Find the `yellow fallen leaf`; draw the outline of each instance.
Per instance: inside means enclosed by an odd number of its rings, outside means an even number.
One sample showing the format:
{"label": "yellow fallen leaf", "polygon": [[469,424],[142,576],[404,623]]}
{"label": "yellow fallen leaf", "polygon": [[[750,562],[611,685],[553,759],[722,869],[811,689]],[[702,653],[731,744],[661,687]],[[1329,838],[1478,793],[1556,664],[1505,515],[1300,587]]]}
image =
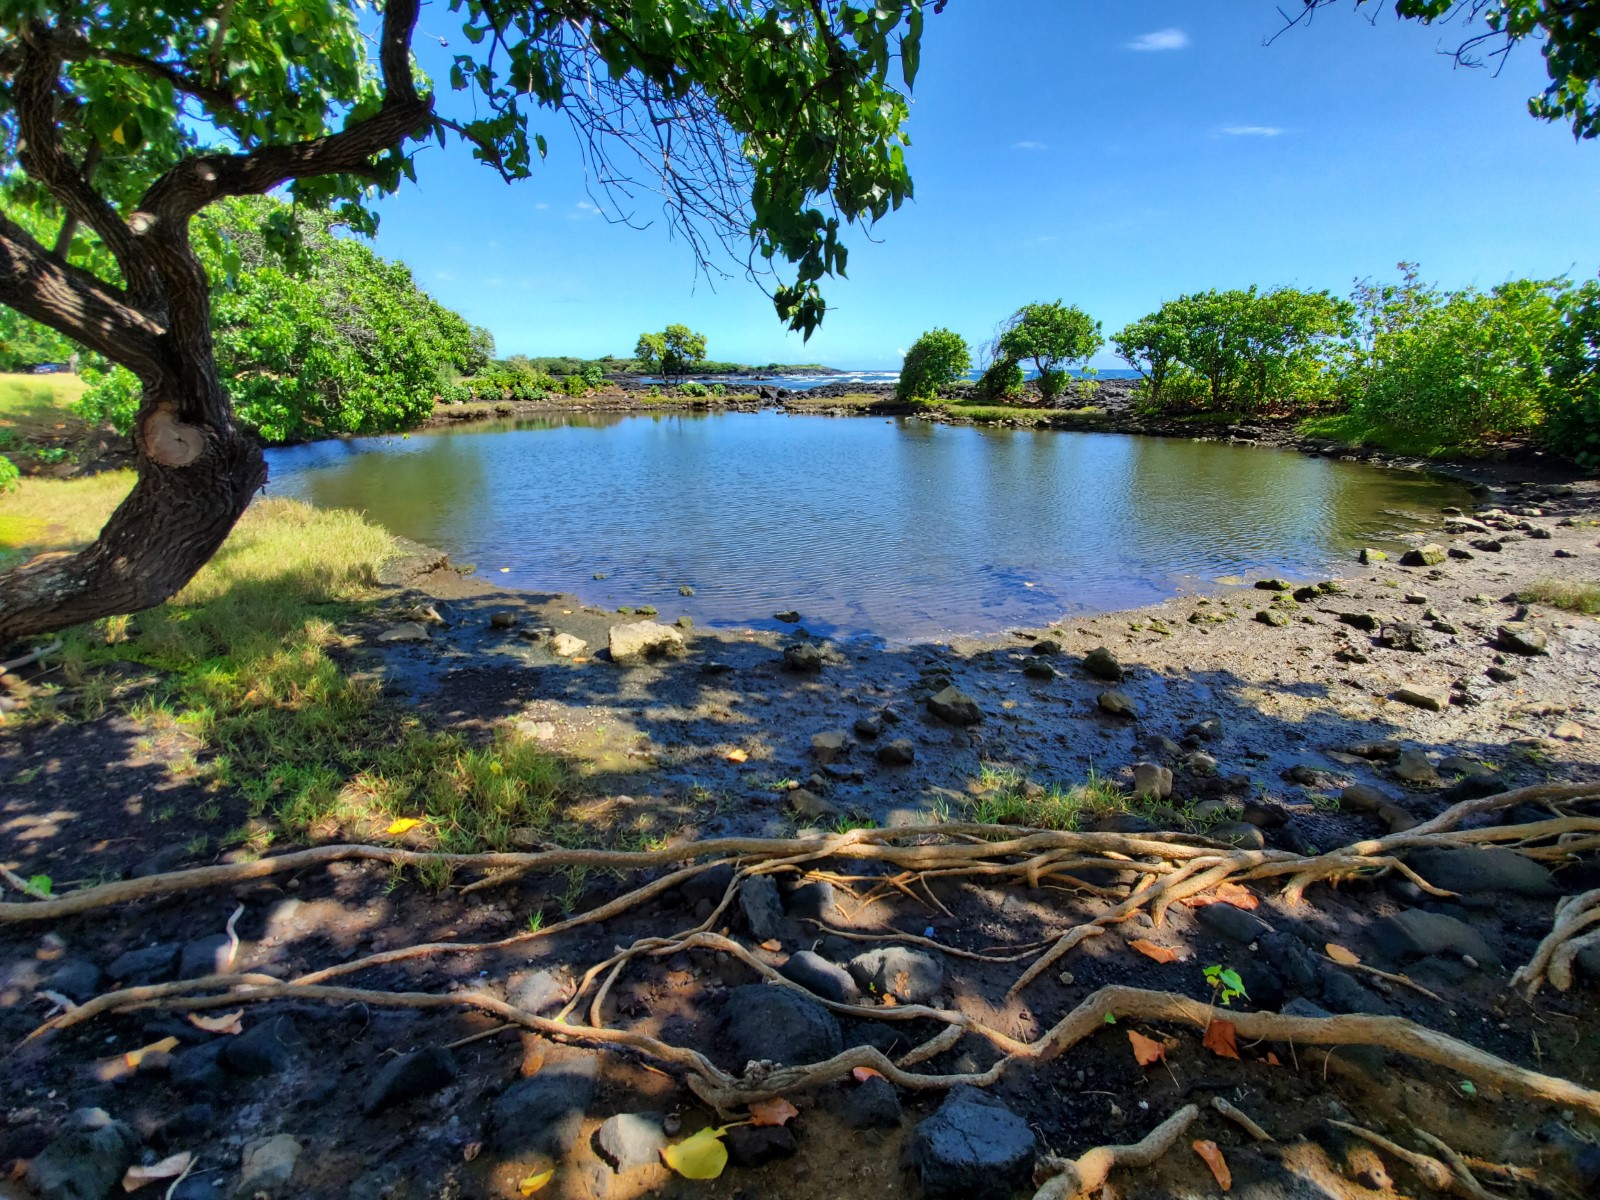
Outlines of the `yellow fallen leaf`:
{"label": "yellow fallen leaf", "polygon": [[749,756],[745,750],[736,747],[724,756],[727,761],[735,763],[742,763],[748,760]]}
{"label": "yellow fallen leaf", "polygon": [[503,567],[499,569],[500,573],[509,573],[510,569],[509,567]]}
{"label": "yellow fallen leaf", "polygon": [[190,1024],[206,1032],[222,1034],[236,1035],[242,1033],[242,1019],[243,1009],[234,1012],[213,1017],[207,1017],[191,1013],[186,1017]]}
{"label": "yellow fallen leaf", "polygon": [[725,1128],[707,1127],[681,1142],[663,1148],[660,1153],[666,1165],[686,1179],[705,1180],[719,1178],[728,1163],[728,1151],[722,1140]]}
{"label": "yellow fallen leaf", "polygon": [[122,1185],[125,1192],[131,1192],[150,1182],[183,1176],[189,1169],[194,1157],[191,1152],[180,1152],[150,1166],[132,1165],[123,1176]]}
{"label": "yellow fallen leaf", "polygon": [[126,1053],[123,1057],[126,1064],[131,1068],[138,1068],[146,1056],[155,1053],[169,1053],[179,1045],[178,1037],[170,1036],[156,1042]]}
{"label": "yellow fallen leaf", "polygon": [[782,1126],[799,1114],[799,1110],[785,1099],[778,1097],[748,1105],[752,1126]]}
{"label": "yellow fallen leaf", "polygon": [[385,830],[385,834],[396,835],[404,834],[422,823],[420,818],[408,817],[395,819]]}
{"label": "yellow fallen leaf", "polygon": [[1149,1066],[1165,1058],[1165,1048],[1163,1044],[1132,1030],[1128,1030],[1128,1036],[1138,1066]]}
{"label": "yellow fallen leaf", "polygon": [[1326,943],[1325,948],[1328,957],[1340,965],[1347,966],[1354,966],[1360,964],[1361,960],[1359,956],[1344,946],[1333,943]]}
{"label": "yellow fallen leaf", "polygon": [[524,1196],[529,1196],[539,1191],[549,1184],[554,1174],[554,1167],[543,1172],[523,1178],[519,1183],[519,1191]]}
{"label": "yellow fallen leaf", "polygon": [[1226,1192],[1230,1190],[1232,1181],[1231,1172],[1220,1149],[1214,1141],[1206,1140],[1197,1140],[1192,1143],[1192,1147],[1208,1166],[1222,1191]]}

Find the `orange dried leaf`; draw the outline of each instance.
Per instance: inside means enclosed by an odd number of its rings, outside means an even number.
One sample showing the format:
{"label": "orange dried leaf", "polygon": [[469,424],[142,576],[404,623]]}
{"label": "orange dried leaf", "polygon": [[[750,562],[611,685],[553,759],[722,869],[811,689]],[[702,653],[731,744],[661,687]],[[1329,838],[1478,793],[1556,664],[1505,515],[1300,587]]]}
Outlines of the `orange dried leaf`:
{"label": "orange dried leaf", "polygon": [[742,763],[747,761],[749,757],[748,752],[740,748],[735,748],[727,753],[724,757],[728,761],[734,763]]}
{"label": "orange dried leaf", "polygon": [[782,950],[782,943],[777,939],[769,939],[759,944],[761,949],[771,952],[777,952]]}
{"label": "orange dried leaf", "polygon": [[192,1013],[187,1016],[188,1022],[197,1028],[210,1033],[237,1035],[242,1032],[242,1021],[243,1009],[234,1012],[213,1017],[207,1017]]}
{"label": "orange dried leaf", "polygon": [[1360,964],[1361,960],[1359,956],[1344,946],[1333,943],[1326,943],[1325,950],[1330,959],[1342,966],[1355,966]]}
{"label": "orange dried leaf", "polygon": [[782,1126],[799,1114],[799,1110],[785,1099],[780,1097],[750,1104],[748,1108],[751,1115],[751,1125],[756,1126]]}
{"label": "orange dried leaf", "polygon": [[1202,1043],[1204,1047],[1221,1057],[1237,1060],[1241,1058],[1236,1045],[1236,1026],[1230,1021],[1216,1019],[1211,1022],[1206,1031]]}
{"label": "orange dried leaf", "polygon": [[171,1036],[132,1051],[127,1052],[123,1057],[128,1067],[137,1069],[148,1054],[168,1054],[179,1045],[177,1037]]}
{"label": "orange dried leaf", "polygon": [[859,1083],[864,1083],[873,1078],[884,1078],[881,1072],[871,1067],[859,1066],[852,1069],[852,1076]]}
{"label": "orange dried leaf", "polygon": [[1164,1044],[1130,1029],[1128,1035],[1136,1061],[1141,1066],[1149,1066],[1165,1058],[1166,1050]]}
{"label": "orange dried leaf", "polygon": [[884,1007],[895,1007],[899,1003],[896,997],[892,994],[886,993],[881,997],[881,1005]]}
{"label": "orange dried leaf", "polygon": [[1197,1140],[1192,1143],[1192,1147],[1210,1169],[1220,1188],[1225,1192],[1231,1189],[1231,1172],[1221,1151],[1214,1141],[1206,1140]]}
{"label": "orange dried leaf", "polygon": [[1255,894],[1237,883],[1226,881],[1210,891],[1203,894],[1186,898],[1180,902],[1189,907],[1201,907],[1217,903],[1227,903],[1246,910],[1253,910],[1258,907],[1259,901]]}
{"label": "orange dried leaf", "polygon": [[1161,946],[1146,939],[1139,939],[1129,942],[1130,947],[1145,956],[1159,963],[1171,963],[1179,960],[1180,956],[1178,952],[1170,948]]}

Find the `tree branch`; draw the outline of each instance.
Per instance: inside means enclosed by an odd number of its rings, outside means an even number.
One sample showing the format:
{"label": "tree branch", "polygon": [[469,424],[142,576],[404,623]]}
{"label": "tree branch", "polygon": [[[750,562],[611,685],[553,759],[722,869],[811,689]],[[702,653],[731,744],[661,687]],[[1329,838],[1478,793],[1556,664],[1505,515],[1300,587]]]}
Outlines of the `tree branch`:
{"label": "tree branch", "polygon": [[167,82],[177,92],[191,96],[216,109],[237,109],[239,100],[226,85],[207,84],[201,79],[174,66],[125,52],[96,47],[74,30],[58,28],[52,31],[51,40],[56,52],[62,60],[74,62],[97,60],[128,68]]}

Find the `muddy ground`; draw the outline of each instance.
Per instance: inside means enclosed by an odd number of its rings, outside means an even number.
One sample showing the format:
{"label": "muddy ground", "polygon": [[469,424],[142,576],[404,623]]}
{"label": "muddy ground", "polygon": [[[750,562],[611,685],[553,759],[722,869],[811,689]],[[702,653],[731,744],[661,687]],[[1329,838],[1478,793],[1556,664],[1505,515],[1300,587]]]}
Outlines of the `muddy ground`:
{"label": "muddy ground", "polygon": [[[560,597],[503,592],[422,552],[394,566],[384,611],[350,633],[346,660],[434,722],[484,738],[508,722],[570,761],[583,783],[582,817],[618,845],[961,819],[998,790],[1100,777],[1130,787],[1136,762],[1164,763],[1174,774],[1168,803],[1101,818],[1098,828],[1178,830],[1310,854],[1431,816],[1459,797],[1541,782],[1600,779],[1600,621],[1515,600],[1535,580],[1597,578],[1600,488],[1488,485],[1479,517],[1441,513],[1419,539],[1459,553],[1433,566],[1350,562],[1335,590],[1277,592],[1242,582],[1151,608],[943,644],[825,643],[806,634],[803,597],[788,632],[689,629],[684,656],[630,668],[608,661],[608,630],[627,618]],[[97,1107],[125,1125],[72,1159],[102,1170],[190,1150],[198,1162],[175,1196],[508,1197],[550,1167],[545,1196],[801,1197],[1032,1194],[998,1168],[964,1180],[920,1175],[942,1091],[868,1096],[850,1079],[789,1098],[801,1110],[785,1134],[729,1133],[736,1161],[714,1182],[678,1180],[657,1162],[617,1172],[598,1153],[597,1129],[614,1114],[655,1113],[681,1135],[714,1121],[676,1076],[635,1055],[592,1052],[507,1031],[438,1051],[499,1023],[481,1014],[303,1003],[245,1007],[242,1035],[207,1033],[166,1012],[105,1017],[7,1056],[0,1163],[54,1162],[77,1110]],[[1258,908],[1174,908],[1160,929],[1141,919],[1078,948],[1014,1001],[1004,997],[1022,967],[926,950],[938,968],[927,997],[1021,1039],[1034,1038],[1101,985],[1126,982],[1212,1000],[1204,966],[1237,969],[1253,1009],[1406,1015],[1524,1065],[1600,1088],[1599,978],[1529,1003],[1506,984],[1549,927],[1556,897],[1600,886],[1592,859],[1534,873],[1464,850],[1432,860],[1424,872],[1458,896],[1435,899],[1397,876],[1315,887],[1296,909],[1263,885]],[[1226,1097],[1278,1138],[1261,1145],[1210,1113],[1189,1136],[1216,1140],[1232,1165],[1234,1193],[1254,1198],[1424,1195],[1422,1184],[1393,1156],[1379,1167],[1326,1120],[1354,1120],[1416,1148],[1412,1126],[1439,1134],[1463,1154],[1531,1169],[1506,1195],[1600,1195],[1594,1116],[1528,1102],[1391,1052],[1257,1045],[1232,1062],[1205,1051],[1193,1031],[1139,1026],[1170,1043],[1165,1063],[1139,1068],[1123,1028],[1108,1028],[1055,1060],[1011,1068],[990,1091],[1018,1125],[977,1126],[994,1146],[1032,1131],[1025,1157],[1136,1139],[1186,1101]],[[642,881],[609,875],[530,877],[484,892],[434,891],[377,863],[341,862],[247,884],[150,901],[51,923],[0,925],[0,1042],[13,1047],[60,1003],[211,965],[237,906],[235,968],[286,978],[420,940],[489,941],[590,908]],[[217,861],[193,836],[238,824],[238,798],[206,794],[185,768],[197,748],[114,709],[100,721],[23,729],[0,742],[0,861],[68,887]],[[1003,886],[961,876],[862,906],[871,878],[822,888],[796,873],[780,877],[780,910],[735,901],[725,927],[763,961],[782,969],[803,949],[839,965],[897,933],[988,955],[1050,938],[1103,911],[1113,899],[1080,888]],[[674,889],[616,920],[512,947],[373,967],[340,982],[433,994],[476,986],[549,1013],[613,947],[694,926],[721,893],[704,881]],[[634,965],[613,986],[603,1019],[705,1052],[734,1073],[746,1044],[731,1032],[759,976],[730,957],[698,949]],[[1113,1177],[1117,1197],[1219,1195],[1187,1138],[1154,1167]],[[837,1044],[907,1048],[937,1027],[843,1016]],[[923,1070],[984,1070],[998,1052],[970,1035]],[[1448,917],[1452,936],[1425,947],[1396,933],[1408,911]],[[1329,941],[1429,989],[1434,997],[1328,960]],[[952,686],[983,711],[972,726],[939,720],[927,700]],[[1498,630],[1521,619],[1546,635],[1546,654],[1517,654]],[[440,614],[419,642],[387,640],[422,603]],[[117,1056],[170,1035],[178,1046],[131,1070]],[[1124,679],[1096,678],[1083,658],[1103,646],[1121,663]],[[809,1016],[764,1024],[776,1059]],[[1354,783],[1381,790],[1382,814],[1341,794]],[[1137,937],[1177,952],[1163,964],[1128,948]],[[410,1073],[371,1092],[385,1067],[403,1058]],[[551,652],[555,632],[587,643],[566,658]],[[877,867],[830,862],[840,876],[873,876]],[[672,622],[671,597],[637,597]],[[27,1168],[0,1195],[30,1195]],[[1125,716],[1105,711],[1107,690],[1127,700]]]}

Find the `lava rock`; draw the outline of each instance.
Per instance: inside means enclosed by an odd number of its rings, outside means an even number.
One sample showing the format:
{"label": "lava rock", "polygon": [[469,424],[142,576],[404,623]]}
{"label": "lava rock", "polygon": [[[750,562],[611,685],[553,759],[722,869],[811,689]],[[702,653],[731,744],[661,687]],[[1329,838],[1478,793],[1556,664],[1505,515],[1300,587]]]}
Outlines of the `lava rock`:
{"label": "lava rock", "polygon": [[389,1060],[378,1072],[369,1085],[362,1102],[363,1114],[372,1115],[391,1107],[438,1091],[453,1080],[458,1070],[455,1058],[447,1047],[429,1047]]}
{"label": "lava rock", "polygon": [[750,935],[757,941],[764,941],[782,936],[785,913],[776,885],[769,875],[748,876],[739,886],[739,908]]}
{"label": "lava rock", "polygon": [[1265,839],[1260,827],[1255,824],[1244,821],[1225,821],[1212,827],[1208,835],[1214,840],[1227,843],[1246,850],[1259,850],[1265,848]]}
{"label": "lava rock", "polygon": [[29,1162],[25,1177],[27,1183],[44,1200],[101,1200],[110,1195],[132,1162],[140,1140],[129,1126],[113,1120],[101,1110],[91,1109],[74,1112],[68,1122],[69,1128],[49,1144]]}
{"label": "lava rock", "polygon": [[1048,663],[1038,659],[1032,659],[1025,663],[1022,669],[1024,675],[1030,678],[1046,681],[1054,679],[1056,675],[1055,668]]}
{"label": "lava rock", "polygon": [[874,995],[894,995],[901,1003],[928,1004],[939,994],[944,984],[944,968],[938,958],[928,952],[902,947],[890,946],[873,949],[857,956],[848,963],[848,971],[862,990]]}
{"label": "lava rock", "polygon": [[1003,1200],[1028,1181],[1036,1149],[1036,1137],[1027,1122],[992,1096],[964,1084],[953,1089],[935,1113],[917,1126],[911,1141],[910,1158],[919,1175],[924,1195],[932,1200],[961,1196],[962,1200]]}
{"label": "lava rock", "polygon": [[1545,631],[1528,622],[1512,621],[1498,625],[1496,643],[1499,649],[1526,656],[1544,655],[1548,653],[1548,637]]}
{"label": "lava rock", "polygon": [[798,920],[807,918],[827,922],[835,918],[836,894],[832,884],[825,880],[816,880],[799,886],[789,893],[785,901],[785,910]]}
{"label": "lava rock", "polygon": [[838,816],[838,808],[825,798],[806,788],[797,788],[787,792],[786,801],[789,808],[803,821],[815,822],[828,820]]}
{"label": "lava rock", "polygon": [[287,1016],[270,1016],[258,1022],[242,1034],[225,1041],[220,1061],[229,1071],[246,1076],[266,1076],[281,1070],[289,1063],[293,1048],[299,1044],[299,1035],[293,1019]]}
{"label": "lava rock", "polygon": [[1427,653],[1433,649],[1433,640],[1421,626],[1407,622],[1393,622],[1383,626],[1379,638],[1382,644],[1392,649],[1417,653]]}
{"label": "lava rock", "polygon": [[794,1156],[798,1147],[793,1133],[787,1124],[774,1126],[739,1126],[729,1129],[724,1139],[730,1160],[736,1166],[747,1168],[759,1167],[780,1159]]}
{"label": "lava rock", "polygon": [[[564,977],[547,968],[514,972],[507,980],[507,1001],[514,1006],[537,1015],[559,1008],[568,994],[567,982]],[[716,894],[719,899],[722,893],[719,889]],[[686,883],[683,891],[689,891]]]}
{"label": "lava rock", "polygon": [[1427,711],[1440,712],[1448,707],[1450,699],[1449,693],[1446,689],[1429,687],[1421,685],[1406,685],[1396,690],[1392,695],[1395,700]]}
{"label": "lava rock", "polygon": [[1422,547],[1408,551],[1402,555],[1400,561],[1403,566],[1435,566],[1445,561],[1447,555],[1445,550],[1438,545],[1431,543]]}
{"label": "lava rock", "polygon": [[228,1041],[218,1040],[196,1046],[175,1056],[169,1068],[169,1081],[174,1087],[188,1095],[209,1096],[226,1084],[227,1078],[222,1066],[221,1055],[228,1045]]}
{"label": "lava rock", "polygon": [[1437,770],[1423,751],[1415,749],[1406,749],[1397,759],[1392,769],[1395,776],[1408,783],[1430,786],[1438,786],[1442,781]]}
{"label": "lava rock", "polygon": [[1393,799],[1380,789],[1370,785],[1358,783],[1344,788],[1339,794],[1339,806],[1342,811],[1354,813],[1375,813],[1385,805],[1394,803]]}
{"label": "lava rock", "polygon": [[193,979],[215,974],[227,973],[233,953],[233,940],[225,934],[214,934],[186,943],[182,949],[178,969],[178,977],[182,979]]}
{"label": "lava rock", "polygon": [[1338,620],[1346,625],[1368,633],[1376,632],[1380,627],[1381,622],[1375,614],[1361,612],[1347,612],[1338,614]]}
{"label": "lava rock", "polygon": [[1132,699],[1123,692],[1116,690],[1109,690],[1098,694],[1097,703],[1100,710],[1112,716],[1124,718],[1135,718],[1138,714],[1137,707]]}
{"label": "lava rock", "polygon": [[1268,924],[1250,912],[1228,903],[1213,903],[1195,910],[1196,919],[1210,931],[1245,946],[1273,932]]}
{"label": "lava rock", "polygon": [[1500,966],[1499,956],[1475,928],[1455,917],[1416,909],[1409,909],[1375,922],[1370,931],[1373,942],[1387,958],[1402,960],[1437,954],[1469,955],[1482,965]]}
{"label": "lava rock", "polygon": [[597,1056],[585,1054],[544,1066],[537,1075],[514,1082],[491,1107],[490,1140],[493,1149],[506,1154],[524,1157],[540,1153],[558,1157],[568,1154],[578,1139],[585,1112],[593,1097],[599,1065]]}
{"label": "lava rock", "polygon": [[1108,648],[1100,647],[1089,652],[1083,659],[1084,669],[1097,678],[1112,682],[1120,682],[1124,677],[1124,669],[1117,658]]}
{"label": "lava rock", "polygon": [[876,758],[881,764],[893,766],[904,766],[914,764],[916,756],[915,744],[909,739],[897,737],[877,747]]}
{"label": "lava rock", "polygon": [[109,978],[129,986],[137,986],[163,982],[173,978],[182,948],[178,943],[167,943],[128,951],[111,962],[106,971]]}
{"label": "lava rock", "polygon": [[899,1125],[903,1113],[896,1089],[884,1078],[873,1075],[860,1084],[846,1091],[837,1111],[842,1122],[853,1129],[891,1128]]}
{"label": "lava rock", "polygon": [[1464,903],[1471,905],[1480,900],[1484,907],[1493,907],[1497,902],[1482,897],[1486,893],[1500,893],[1542,899],[1554,897],[1560,892],[1550,871],[1539,863],[1513,851],[1496,848],[1439,848],[1413,851],[1407,854],[1407,862],[1432,884],[1460,894]]}
{"label": "lava rock", "polygon": [[848,734],[842,730],[828,730],[813,735],[811,739],[811,748],[813,756],[824,765],[844,756],[848,753],[850,746]]}
{"label": "lava rock", "polygon": [[660,1152],[667,1144],[663,1116],[657,1112],[617,1114],[604,1121],[594,1135],[593,1145],[598,1155],[618,1174],[656,1165],[660,1162]]}
{"label": "lava rock", "polygon": [[812,951],[804,950],[792,955],[779,969],[780,974],[823,999],[839,1003],[853,1004],[859,1002],[860,994],[855,981],[847,970]]}
{"label": "lava rock", "polygon": [[260,1195],[275,1196],[283,1193],[290,1181],[302,1149],[301,1144],[289,1134],[280,1134],[249,1143],[243,1148],[241,1178],[233,1193],[235,1200],[256,1200]]}
{"label": "lava rock", "polygon": [[983,719],[983,711],[975,699],[951,685],[928,698],[927,707],[932,714],[945,722],[960,726],[975,725]]}
{"label": "lava rock", "polygon": [[816,1001],[785,987],[751,984],[732,989],[725,998],[722,1015],[726,1044],[741,1069],[749,1061],[768,1061],[790,1065],[801,1065],[824,1060],[842,1051],[841,1031],[834,1015]]}
{"label": "lava rock", "polygon": [[63,962],[48,978],[44,988],[58,993],[80,1004],[89,1000],[99,993],[104,974],[98,966],[88,960],[76,959]]}
{"label": "lava rock", "polygon": [[782,658],[784,669],[799,673],[819,673],[824,664],[824,655],[821,647],[809,642],[803,642],[784,647]]}
{"label": "lava rock", "polygon": [[1170,797],[1173,785],[1173,772],[1168,768],[1154,763],[1137,763],[1133,768],[1134,791],[1136,795],[1154,797],[1162,800]]}
{"label": "lava rock", "polygon": [[1279,807],[1248,800],[1244,803],[1240,820],[1263,830],[1280,828],[1288,823],[1288,815]]}

